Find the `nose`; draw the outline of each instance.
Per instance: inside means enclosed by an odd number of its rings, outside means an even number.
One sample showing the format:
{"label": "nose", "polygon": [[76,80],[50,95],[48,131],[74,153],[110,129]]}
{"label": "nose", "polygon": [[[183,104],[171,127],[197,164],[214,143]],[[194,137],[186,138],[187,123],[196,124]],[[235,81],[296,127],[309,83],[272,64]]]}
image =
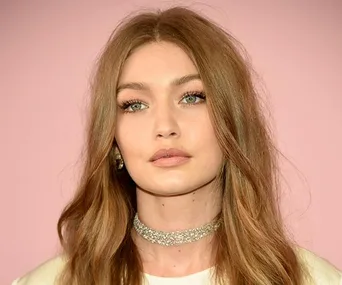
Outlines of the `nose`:
{"label": "nose", "polygon": [[155,113],[154,124],[154,130],[155,138],[171,138],[171,137],[175,138],[180,136],[180,130],[177,118],[176,110],[172,109],[169,105],[168,107],[158,108]]}

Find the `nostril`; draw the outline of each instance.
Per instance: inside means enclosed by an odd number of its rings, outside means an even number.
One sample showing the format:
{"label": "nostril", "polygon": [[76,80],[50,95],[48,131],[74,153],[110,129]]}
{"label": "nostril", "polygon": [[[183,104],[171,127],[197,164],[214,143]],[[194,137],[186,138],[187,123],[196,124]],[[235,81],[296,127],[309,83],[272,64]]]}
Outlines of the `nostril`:
{"label": "nostril", "polygon": [[160,138],[164,137],[162,138],[175,137],[178,135],[177,132],[159,132],[156,136],[156,137]]}

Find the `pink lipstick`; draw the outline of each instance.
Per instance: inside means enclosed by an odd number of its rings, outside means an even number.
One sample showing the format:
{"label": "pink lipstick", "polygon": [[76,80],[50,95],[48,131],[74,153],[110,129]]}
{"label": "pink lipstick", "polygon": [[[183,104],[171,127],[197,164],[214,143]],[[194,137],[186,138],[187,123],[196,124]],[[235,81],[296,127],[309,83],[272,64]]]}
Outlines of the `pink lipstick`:
{"label": "pink lipstick", "polygon": [[180,165],[185,163],[190,160],[191,156],[187,153],[178,149],[172,148],[168,149],[161,149],[156,152],[150,159],[149,161],[154,165],[160,167],[172,167]]}

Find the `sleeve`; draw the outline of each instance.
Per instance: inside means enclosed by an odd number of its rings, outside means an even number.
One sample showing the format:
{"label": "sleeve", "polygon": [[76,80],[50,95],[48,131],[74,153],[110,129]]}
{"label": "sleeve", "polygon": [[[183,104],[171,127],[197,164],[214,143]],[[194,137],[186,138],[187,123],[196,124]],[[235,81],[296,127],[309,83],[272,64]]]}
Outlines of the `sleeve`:
{"label": "sleeve", "polygon": [[49,260],[48,260],[35,268],[21,277],[13,281],[11,285],[56,285],[56,280],[64,265],[65,261],[61,256],[58,256]]}

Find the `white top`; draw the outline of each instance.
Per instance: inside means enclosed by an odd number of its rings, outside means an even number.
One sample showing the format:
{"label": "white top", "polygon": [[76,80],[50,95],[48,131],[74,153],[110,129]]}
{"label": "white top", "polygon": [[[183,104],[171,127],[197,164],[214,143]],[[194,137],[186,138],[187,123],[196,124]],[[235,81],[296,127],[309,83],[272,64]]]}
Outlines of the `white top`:
{"label": "white top", "polygon": [[206,269],[206,270],[186,276],[182,277],[161,277],[155,276],[145,273],[145,280],[146,280],[145,284],[148,285],[190,285],[188,284],[195,285],[210,285],[211,273],[211,269]]}
{"label": "white top", "polygon": [[[303,285],[342,285],[342,272],[336,268],[327,261],[317,256],[311,252],[302,248],[298,248],[298,255],[307,267],[311,276],[312,281],[308,281]],[[63,267],[65,261],[59,256],[44,263],[21,278],[19,278],[12,283],[12,285],[55,285],[55,279]],[[182,277],[173,277],[175,278],[153,276],[149,274],[145,274],[145,285],[214,285],[211,281],[211,268],[197,273]]]}

